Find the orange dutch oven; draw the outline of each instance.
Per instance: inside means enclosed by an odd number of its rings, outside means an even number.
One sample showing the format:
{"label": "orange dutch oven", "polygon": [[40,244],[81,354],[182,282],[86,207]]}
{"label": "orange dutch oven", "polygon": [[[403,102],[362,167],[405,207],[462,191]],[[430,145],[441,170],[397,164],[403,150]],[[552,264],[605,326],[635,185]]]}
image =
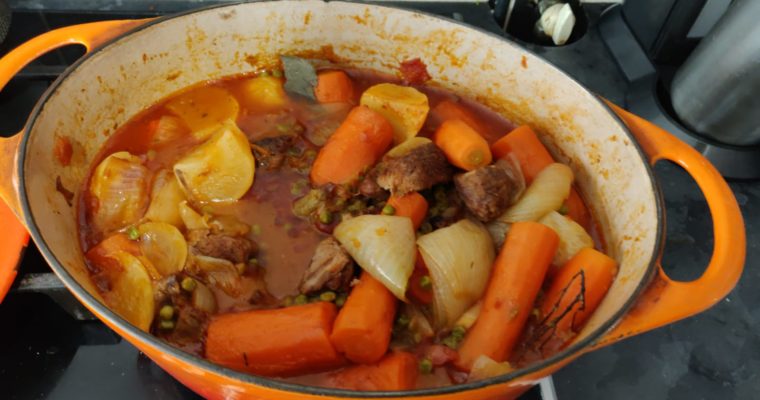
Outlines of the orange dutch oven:
{"label": "orange dutch oven", "polygon": [[[745,258],[745,232],[740,210],[731,191],[716,169],[693,149],[652,124],[596,97],[558,69],[510,41],[458,23],[421,13],[374,5],[310,0],[248,3],[210,7],[154,20],[97,22],[57,29],[34,38],[0,59],[0,89],[30,61],[50,50],[70,44],[83,44],[89,52],[59,77],[40,100],[22,132],[0,142],[0,195],[25,227],[17,226],[10,210],[0,209],[5,227],[4,250],[0,256],[0,295],[10,286],[21,248],[28,232],[55,273],[71,291],[94,314],[185,385],[207,398],[292,399],[358,398],[477,399],[513,397],[586,352],[701,312],[727,295],[739,279]],[[618,261],[620,270],[605,299],[573,342],[555,356],[504,375],[471,383],[403,392],[362,392],[312,387],[253,376],[223,368],[173,347],[138,329],[107,309],[88,276],[78,238],[76,206],[59,189],[63,187],[77,195],[95,154],[112,133],[132,116],[171,93],[196,82],[273,66],[280,54],[322,58],[341,64],[393,73],[400,60],[419,57],[426,63],[434,84],[479,101],[518,124],[527,123],[535,127],[554,156],[574,169],[577,183],[602,229],[608,253]],[[660,160],[670,160],[689,172],[705,195],[714,222],[714,251],[703,276],[691,282],[671,281],[661,268],[660,259],[664,237],[663,202],[650,165]],[[56,145],[62,138],[71,144],[71,157],[56,157]]]}

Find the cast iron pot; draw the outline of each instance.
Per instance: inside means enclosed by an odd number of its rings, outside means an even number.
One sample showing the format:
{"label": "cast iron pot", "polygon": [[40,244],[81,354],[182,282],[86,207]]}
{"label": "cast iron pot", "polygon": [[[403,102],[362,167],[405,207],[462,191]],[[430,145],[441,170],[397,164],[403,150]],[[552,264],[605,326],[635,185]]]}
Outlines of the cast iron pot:
{"label": "cast iron pot", "polygon": [[[307,399],[342,398],[397,398],[476,399],[513,397],[585,352],[700,312],[724,297],[735,286],[743,267],[745,251],[744,227],[739,208],[727,184],[710,164],[688,146],[648,122],[605,103],[562,72],[512,42],[455,22],[420,13],[374,5],[310,0],[248,3],[212,7],[154,20],[101,22],[62,28],[34,38],[0,59],[0,88],[27,63],[50,49],[73,43],[84,44],[90,52],[63,73],[40,100],[22,132],[0,143],[0,195],[23,223],[51,267],[69,289],[95,315],[188,387],[207,398]],[[87,275],[77,234],[76,202],[63,196],[60,185],[79,197],[83,179],[100,147],[126,119],[175,91],[197,82],[274,66],[280,54],[325,58],[340,64],[393,72],[401,60],[419,57],[426,63],[434,84],[477,100],[515,122],[532,124],[555,157],[573,168],[580,188],[603,231],[608,253],[618,261],[620,270],[608,294],[577,338],[563,351],[534,365],[482,381],[440,388],[397,392],[363,392],[318,388],[282,382],[229,370],[181,351],[136,328],[107,308]],[[714,221],[714,255],[702,277],[689,283],[669,280],[659,265],[664,233],[663,203],[649,164],[664,159],[676,162],[690,173],[704,193]],[[73,145],[70,163],[55,155],[55,146],[63,137]],[[0,287],[10,285],[11,263],[7,264]]]}

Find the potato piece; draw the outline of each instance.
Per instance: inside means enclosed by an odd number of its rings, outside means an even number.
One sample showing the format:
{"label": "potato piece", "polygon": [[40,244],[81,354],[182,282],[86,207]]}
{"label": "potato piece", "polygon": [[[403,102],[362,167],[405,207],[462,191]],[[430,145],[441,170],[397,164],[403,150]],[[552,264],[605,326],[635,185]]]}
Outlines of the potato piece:
{"label": "potato piece", "polygon": [[168,276],[178,272],[184,268],[188,252],[188,245],[183,235],[175,226],[161,222],[147,222],[138,226],[140,248],[143,254],[162,277]]}
{"label": "potato piece", "polygon": [[153,319],[155,308],[151,280],[144,266],[137,257],[125,251],[116,251],[111,257],[116,263],[107,263],[101,266],[121,270],[113,272],[113,279],[110,283],[110,290],[103,293],[104,301],[112,310],[137,327],[147,332]]}
{"label": "potato piece", "polygon": [[381,114],[390,122],[394,129],[394,142],[398,144],[412,137],[416,136],[426,119],[429,109],[427,96],[415,88],[388,83],[381,83],[367,89],[361,96],[360,103]]}
{"label": "potato piece", "polygon": [[255,170],[255,161],[247,138],[234,122],[226,121],[211,137],[208,141],[197,147],[174,165],[174,172],[181,186],[190,197],[201,202],[226,202],[238,200],[248,191],[253,182]]}
{"label": "potato piece", "polygon": [[208,229],[209,225],[207,219],[192,208],[190,206],[186,201],[182,201],[178,206],[178,210],[182,220],[185,226],[188,230],[201,229]]}
{"label": "potato piece", "polygon": [[255,111],[269,111],[284,107],[287,103],[287,97],[283,87],[283,83],[282,79],[269,76],[260,76],[244,81],[241,85],[242,96],[244,103]]}
{"label": "potato piece", "polygon": [[146,219],[156,222],[164,222],[179,227],[183,227],[183,222],[179,210],[179,203],[185,200],[185,196],[176,178],[172,172],[168,170],[162,170],[157,175],[154,181],[151,193],[151,202],[145,215]]}
{"label": "potato piece", "polygon": [[196,137],[204,139],[220,124],[228,120],[236,120],[239,112],[239,105],[236,99],[227,90],[213,86],[204,86],[182,94],[168,102],[165,107],[174,114],[183,120]]}
{"label": "potato piece", "polygon": [[182,137],[189,134],[190,130],[182,119],[173,115],[165,115],[153,122],[155,125],[155,131],[152,136],[150,142],[150,148],[159,148],[168,145]]}
{"label": "potato piece", "polygon": [[147,182],[148,170],[142,164],[141,160],[127,152],[118,152],[110,155],[101,162],[95,170],[90,185],[90,194],[98,201],[92,216],[92,221],[97,230],[101,232],[109,232],[135,223],[142,217],[148,204]]}
{"label": "potato piece", "polygon": [[387,152],[385,156],[392,158],[397,158],[405,155],[415,148],[420,147],[427,144],[432,143],[431,139],[423,137],[413,137],[397,145]]}

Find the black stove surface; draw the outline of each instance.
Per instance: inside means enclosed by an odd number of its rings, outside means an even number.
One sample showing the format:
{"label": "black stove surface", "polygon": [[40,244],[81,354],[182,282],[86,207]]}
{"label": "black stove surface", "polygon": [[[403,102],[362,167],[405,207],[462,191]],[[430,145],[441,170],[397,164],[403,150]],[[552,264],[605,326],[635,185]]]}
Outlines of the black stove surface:
{"label": "black stove surface", "polygon": [[[553,376],[559,399],[673,399],[756,398],[760,383],[760,292],[756,290],[760,283],[758,239],[760,232],[760,182],[732,182],[731,186],[743,210],[748,232],[748,260],[742,280],[730,296],[710,310],[690,319],[632,338],[582,357]],[[0,309],[0,387],[0,398],[19,399],[192,399],[197,397],[100,322],[91,318],[59,287],[46,287],[45,275],[51,271],[34,246],[30,245],[21,264],[19,278]],[[698,277],[709,258],[712,245],[712,226],[704,198],[686,173],[670,164],[660,163],[654,168],[666,200],[668,238],[663,262],[674,279],[687,280]],[[215,1],[115,1],[9,0],[14,12],[9,37],[0,46],[0,56],[26,40],[55,27],[104,19],[145,17],[184,10]],[[605,6],[586,6],[590,24],[588,32],[582,39],[568,46],[557,48],[524,45],[552,62],[595,92],[621,105],[630,87],[605,47],[595,23]],[[0,92],[0,133],[7,136],[21,129],[26,116],[49,83],[69,64],[82,54],[82,49],[72,47],[50,53],[25,69]],[[410,7],[440,14],[498,33],[487,3],[404,3],[403,7]],[[540,399],[539,389],[533,389],[521,399]]]}

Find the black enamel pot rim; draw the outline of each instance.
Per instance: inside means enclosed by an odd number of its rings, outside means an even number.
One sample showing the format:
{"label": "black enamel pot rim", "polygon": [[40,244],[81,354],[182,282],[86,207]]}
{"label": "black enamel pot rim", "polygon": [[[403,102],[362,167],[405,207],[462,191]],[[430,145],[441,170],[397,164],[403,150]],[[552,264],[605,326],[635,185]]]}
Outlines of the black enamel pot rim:
{"label": "black enamel pot rim", "polygon": [[[37,103],[24,129],[17,158],[17,165],[21,187],[19,196],[25,222],[40,251],[53,270],[71,292],[100,318],[128,333],[133,339],[173,357],[186,364],[243,382],[277,390],[308,395],[329,396],[344,398],[387,398],[417,396],[432,396],[459,393],[512,381],[577,356],[619,322],[647,286],[657,269],[656,261],[662,250],[663,219],[662,196],[647,158],[626,125],[602,100],[595,96],[595,100],[615,119],[636,149],[641,161],[645,166],[652,191],[655,193],[656,209],[658,220],[655,244],[645,276],[622,308],[587,337],[552,356],[529,366],[503,375],[474,382],[436,388],[401,391],[368,392],[308,386],[238,372],[212,363],[204,359],[182,351],[137,328],[109,309],[83,288],[61,264],[43,238],[32,213],[26,190],[25,161],[30,132],[46,103],[61,84],[80,65],[112,44],[132,34],[166,21],[213,9],[233,8],[245,3],[269,3],[277,0],[258,1],[213,5],[155,19],[118,36],[80,58],[55,80]],[[423,12],[405,10],[409,15],[420,14],[428,17],[442,19],[488,36],[510,42],[505,38],[458,21]],[[583,88],[579,82],[550,64],[567,78]],[[366,4],[371,7],[396,8],[377,4]],[[526,49],[521,49],[537,57],[542,58]]]}

